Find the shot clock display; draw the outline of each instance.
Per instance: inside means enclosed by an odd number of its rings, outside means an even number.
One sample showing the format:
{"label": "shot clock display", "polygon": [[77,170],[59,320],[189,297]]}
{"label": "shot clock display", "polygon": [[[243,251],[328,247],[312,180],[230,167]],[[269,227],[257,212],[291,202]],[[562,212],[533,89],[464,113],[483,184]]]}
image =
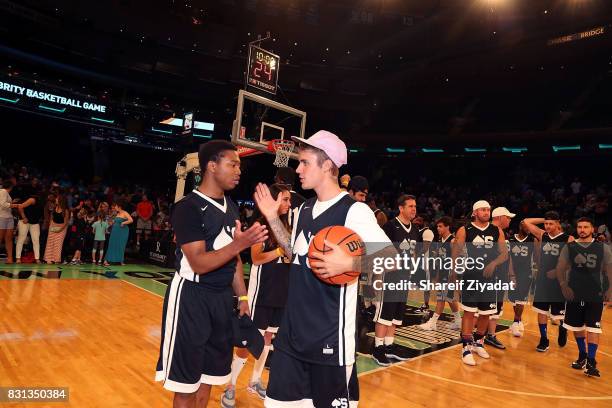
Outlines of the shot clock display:
{"label": "shot clock display", "polygon": [[247,75],[247,84],[258,89],[274,94],[276,94],[277,89],[278,73],[280,62],[280,57],[268,51],[256,46],[251,45],[249,51],[249,55]]}

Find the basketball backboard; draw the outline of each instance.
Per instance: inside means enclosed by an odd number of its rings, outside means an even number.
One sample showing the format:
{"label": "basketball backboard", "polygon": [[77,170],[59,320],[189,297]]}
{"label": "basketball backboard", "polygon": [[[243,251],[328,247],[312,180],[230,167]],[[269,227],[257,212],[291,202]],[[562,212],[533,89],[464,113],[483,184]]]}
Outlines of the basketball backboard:
{"label": "basketball backboard", "polygon": [[[297,109],[246,91],[240,90],[239,92],[235,119],[233,124],[231,138],[233,144],[250,149],[253,153],[266,152],[274,155],[275,151],[271,141],[276,140],[290,140],[291,136],[305,137],[306,113]],[[297,160],[297,154],[293,152],[288,156]]]}

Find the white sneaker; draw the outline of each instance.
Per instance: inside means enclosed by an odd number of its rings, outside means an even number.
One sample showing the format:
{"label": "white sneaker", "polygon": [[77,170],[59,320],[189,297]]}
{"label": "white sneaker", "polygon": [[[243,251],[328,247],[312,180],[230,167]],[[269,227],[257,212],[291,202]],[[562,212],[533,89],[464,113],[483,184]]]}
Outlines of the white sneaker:
{"label": "white sneaker", "polygon": [[249,383],[247,388],[248,389],[246,390],[260,397],[263,401],[266,397],[266,390],[260,379],[260,381],[259,381],[255,383]]}
{"label": "white sneaker", "polygon": [[449,326],[450,329],[453,330],[461,330],[461,320],[454,320]]}
{"label": "white sneaker", "polygon": [[490,357],[489,353],[486,350],[483,343],[482,344],[482,340],[479,341],[474,343],[472,347],[472,352],[474,352],[480,356],[480,357],[485,359],[489,359]]}
{"label": "white sneaker", "polygon": [[520,325],[518,322],[514,322],[513,324],[512,322],[511,329],[512,335],[515,337],[522,337],[522,333],[520,330]]}
{"label": "white sneaker", "polygon": [[469,345],[462,347],[462,360],[464,364],[472,366],[476,366],[476,362],[474,358],[472,353],[471,348]]}
{"label": "white sneaker", "polygon": [[418,327],[426,331],[432,331],[437,329],[437,322],[432,319],[429,319],[427,322],[420,325]]}

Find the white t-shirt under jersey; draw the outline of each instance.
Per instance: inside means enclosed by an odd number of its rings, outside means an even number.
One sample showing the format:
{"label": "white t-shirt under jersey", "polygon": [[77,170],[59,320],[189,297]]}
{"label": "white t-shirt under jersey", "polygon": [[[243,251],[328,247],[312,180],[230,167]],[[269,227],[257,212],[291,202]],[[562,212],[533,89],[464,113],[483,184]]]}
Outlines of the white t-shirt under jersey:
{"label": "white t-shirt under jersey", "polygon": [[[365,203],[357,202],[350,207],[346,217],[345,226],[356,232],[362,239],[365,243],[367,241],[368,245],[382,243],[387,244],[391,244],[390,240],[382,229],[378,224],[375,216],[372,210]],[[349,193],[343,191],[330,200],[322,201],[317,200],[314,206],[312,213],[314,219],[335,204],[344,196]],[[295,225],[297,225],[297,219],[300,217],[298,212]],[[370,253],[370,247],[368,246],[368,253]],[[304,208],[302,204],[300,211]],[[291,241],[294,242],[294,236]],[[295,229],[291,232],[295,233]]]}

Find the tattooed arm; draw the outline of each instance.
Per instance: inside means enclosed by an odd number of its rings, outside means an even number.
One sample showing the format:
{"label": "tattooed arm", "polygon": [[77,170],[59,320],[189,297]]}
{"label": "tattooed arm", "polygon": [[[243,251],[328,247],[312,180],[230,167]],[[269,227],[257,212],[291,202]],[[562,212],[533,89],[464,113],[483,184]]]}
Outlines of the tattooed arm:
{"label": "tattooed arm", "polygon": [[290,233],[288,232],[278,216],[278,210],[282,200],[282,196],[280,193],[276,200],[273,198],[267,185],[260,182],[256,187],[254,198],[259,210],[266,219],[279,245],[283,250],[287,256],[291,256],[292,251],[290,239]]}
{"label": "tattooed arm", "polygon": [[292,253],[291,240],[290,234],[285,227],[282,222],[278,217],[268,220],[269,227],[274,235],[276,240],[278,244],[283,250],[286,256],[290,257]]}

